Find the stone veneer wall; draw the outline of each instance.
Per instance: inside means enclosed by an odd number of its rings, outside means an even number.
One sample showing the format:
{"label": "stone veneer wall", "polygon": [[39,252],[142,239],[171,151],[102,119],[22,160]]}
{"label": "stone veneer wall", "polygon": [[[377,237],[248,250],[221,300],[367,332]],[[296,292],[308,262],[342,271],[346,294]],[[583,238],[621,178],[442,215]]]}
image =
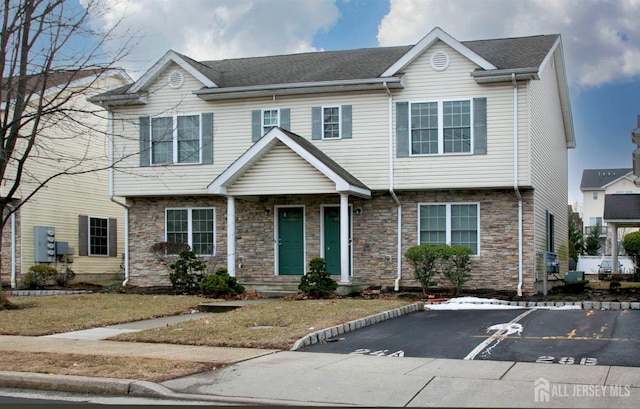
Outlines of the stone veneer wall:
{"label": "stone veneer wall", "polygon": [[[479,289],[488,288],[515,292],[518,280],[517,227],[517,200],[512,190],[396,192],[402,204],[402,251],[418,243],[418,203],[437,202],[476,202],[480,203],[481,241],[481,256],[472,259],[472,279],[466,287]],[[321,205],[339,205],[339,195],[318,195],[298,196],[290,195],[248,200],[236,199],[236,245],[237,277],[240,282],[284,284],[299,283],[299,276],[274,276],[274,235],[276,206],[305,206],[306,262],[320,255]],[[226,266],[226,197],[206,197],[140,198],[130,199],[130,284],[138,286],[169,286],[168,272],[149,250],[154,243],[164,240],[164,210],[168,207],[215,207],[217,255],[211,264],[215,266]],[[360,214],[353,213],[353,283],[393,286],[397,273],[397,206],[388,192],[374,192],[371,200],[350,196],[351,209],[363,209]],[[535,252],[533,248],[533,193],[524,191],[523,273],[525,293],[534,293]],[[413,279],[413,266],[403,255],[401,287],[416,287],[420,285]]]}
{"label": "stone veneer wall", "polygon": [[[10,285],[11,281],[11,267],[12,263],[11,256],[11,249],[12,245],[11,238],[11,221],[9,218],[2,231],[2,243],[0,249],[0,282],[4,285]],[[16,279],[19,285],[21,277],[21,222],[20,211],[18,211],[15,218],[16,222],[15,228],[16,232],[16,247],[15,251],[16,257]]]}

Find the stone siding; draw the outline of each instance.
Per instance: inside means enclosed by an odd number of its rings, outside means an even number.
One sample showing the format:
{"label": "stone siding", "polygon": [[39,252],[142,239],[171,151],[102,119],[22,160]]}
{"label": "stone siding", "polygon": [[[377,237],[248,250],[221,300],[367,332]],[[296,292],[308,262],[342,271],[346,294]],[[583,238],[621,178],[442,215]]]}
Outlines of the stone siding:
{"label": "stone siding", "polygon": [[[399,192],[398,197],[402,204],[402,252],[418,242],[418,204],[428,202],[476,202],[480,204],[480,256],[472,256],[472,278],[466,287],[476,289],[488,288],[515,292],[518,283],[517,198],[512,190]],[[339,195],[291,195],[266,197],[255,200],[236,199],[236,246],[237,276],[240,283],[294,284],[299,282],[299,276],[275,276],[274,237],[276,206],[304,206],[305,218],[305,252],[306,262],[321,254],[321,205],[339,205]],[[130,199],[130,284],[137,286],[169,286],[168,271],[151,251],[151,245],[165,240],[165,209],[184,207],[215,207],[217,256],[208,259],[211,272],[218,266],[226,266],[226,197],[206,197],[140,198]],[[393,287],[397,274],[397,206],[388,192],[375,192],[370,200],[350,196],[351,207],[362,211],[353,212],[353,282]],[[525,293],[534,293],[535,252],[533,246],[533,194],[525,191],[523,210],[524,225],[523,234],[523,289]],[[401,287],[417,287],[411,263],[403,257]]]}

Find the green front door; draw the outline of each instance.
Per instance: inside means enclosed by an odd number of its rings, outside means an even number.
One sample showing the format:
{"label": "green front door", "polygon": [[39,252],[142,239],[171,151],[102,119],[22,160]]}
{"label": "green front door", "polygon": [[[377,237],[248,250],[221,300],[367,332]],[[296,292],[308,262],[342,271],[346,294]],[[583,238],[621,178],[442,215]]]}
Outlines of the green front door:
{"label": "green front door", "polygon": [[[326,262],[326,269],[333,275],[341,275],[341,257],[340,234],[340,206],[332,206],[330,207],[324,207],[324,258]],[[349,265],[351,262],[351,257],[349,257]],[[349,231],[349,237],[351,237],[351,233]]]}
{"label": "green front door", "polygon": [[304,225],[303,216],[304,212],[302,207],[288,207],[286,208],[278,208],[278,230],[277,234],[278,256],[278,275],[304,275]]}

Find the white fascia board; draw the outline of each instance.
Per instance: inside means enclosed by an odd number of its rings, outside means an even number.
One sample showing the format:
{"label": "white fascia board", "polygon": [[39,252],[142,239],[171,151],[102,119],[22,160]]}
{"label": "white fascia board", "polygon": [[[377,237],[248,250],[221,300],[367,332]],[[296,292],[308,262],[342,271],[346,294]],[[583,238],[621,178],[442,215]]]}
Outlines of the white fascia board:
{"label": "white fascia board", "polygon": [[387,77],[395,75],[402,70],[427,49],[433,45],[438,40],[443,42],[455,50],[480,67],[485,70],[492,70],[498,68],[482,57],[468,48],[438,27],[435,27],[431,32],[424,37],[380,76]]}
{"label": "white fascia board", "polygon": [[554,58],[557,81],[561,107],[564,123],[567,147],[568,149],[572,149],[576,148],[575,131],[573,121],[572,111],[570,102],[568,84],[564,59],[563,47],[562,46],[561,37],[558,37],[556,43],[552,46],[551,50],[543,62],[543,65],[550,58]]}
{"label": "white fascia board", "polygon": [[169,50],[166,54],[151,67],[127,92],[130,93],[135,93],[142,89],[154,80],[170,62],[174,62],[191,75],[198,80],[206,87],[214,88],[218,86],[188,63],[177,53],[171,50]]}
{"label": "white fascia board", "polygon": [[626,173],[606,184],[602,186],[602,190],[606,190],[606,188],[607,188],[623,179],[635,180],[636,179],[632,177],[633,173],[633,171],[629,171],[631,172]]}

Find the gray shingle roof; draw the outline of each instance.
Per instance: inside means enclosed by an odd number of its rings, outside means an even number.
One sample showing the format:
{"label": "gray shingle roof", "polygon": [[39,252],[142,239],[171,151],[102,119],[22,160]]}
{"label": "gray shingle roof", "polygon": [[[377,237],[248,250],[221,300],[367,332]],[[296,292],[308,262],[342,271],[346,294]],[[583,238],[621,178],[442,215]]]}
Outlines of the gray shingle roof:
{"label": "gray shingle roof", "polygon": [[552,35],[542,35],[525,37],[471,41],[461,42],[467,47],[490,62],[499,69],[507,69],[539,67],[549,52],[551,48],[559,38],[558,34]]}
{"label": "gray shingle roof", "polygon": [[602,188],[612,182],[619,179],[632,172],[633,168],[617,168],[615,169],[586,169],[583,171],[580,189],[583,190],[597,190]]}
{"label": "gray shingle roof", "polygon": [[605,201],[603,217],[604,220],[613,220],[640,221],[640,194],[614,194],[610,195],[605,195]]}

